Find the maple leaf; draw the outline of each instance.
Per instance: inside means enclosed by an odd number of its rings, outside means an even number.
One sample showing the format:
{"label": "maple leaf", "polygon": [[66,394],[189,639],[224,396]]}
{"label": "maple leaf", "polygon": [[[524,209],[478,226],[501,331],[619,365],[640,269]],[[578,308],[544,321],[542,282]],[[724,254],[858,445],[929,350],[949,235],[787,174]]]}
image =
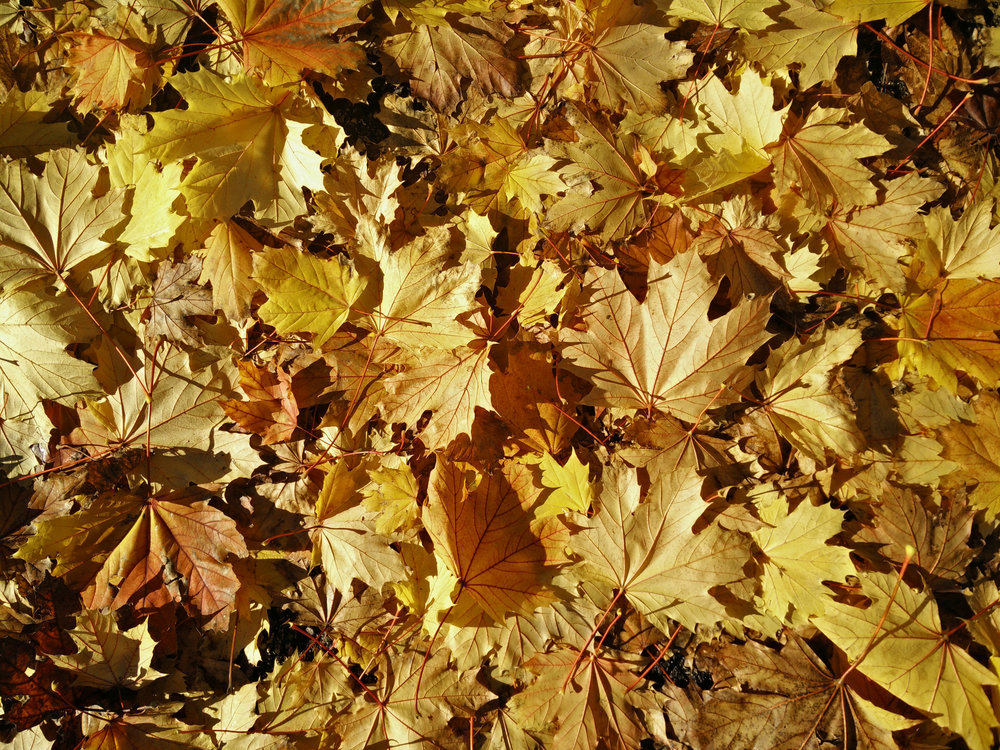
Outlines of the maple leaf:
{"label": "maple leaf", "polygon": [[257,718],[256,708],[258,700],[258,693],[257,684],[249,683],[216,702],[207,709],[218,718],[217,722],[213,725],[211,730],[218,740],[225,741],[230,733],[248,733]]}
{"label": "maple leaf", "polygon": [[[64,689],[60,671],[50,662],[38,658],[34,644],[5,637],[0,643],[0,694],[17,698],[5,711],[5,719],[19,729],[26,729],[39,724],[47,717],[65,708],[68,698]],[[27,745],[23,750],[33,750],[35,745]],[[22,734],[18,733],[15,743]]]}
{"label": "maple leaf", "polygon": [[328,129],[316,111],[299,101],[291,89],[265,86],[255,78],[243,76],[228,82],[206,70],[172,77],[171,84],[186,98],[188,109],[155,113],[153,129],[144,138],[144,150],[155,158],[165,162],[197,156],[200,162],[185,176],[181,188],[192,216],[210,218],[228,218],[236,214],[247,201],[253,201],[259,217],[279,224],[305,211],[301,187],[322,190],[321,156],[303,142],[309,128]]}
{"label": "maple leaf", "polygon": [[332,259],[322,259],[308,254],[269,248],[253,257],[254,278],[268,295],[268,300],[259,311],[261,318],[275,327],[279,333],[310,332],[314,334],[314,343],[318,348],[331,338],[348,318],[353,305],[361,295],[368,281],[354,273],[353,265],[340,256]]}
{"label": "maple leaf", "polygon": [[145,362],[130,371],[118,360],[118,384],[107,387],[111,394],[101,399],[92,399],[79,411],[80,423],[78,439],[87,446],[127,447],[141,444],[150,454],[145,480],[180,488],[189,482],[211,482],[252,470],[260,457],[248,448],[246,436],[226,434],[218,430],[227,417],[217,399],[230,395],[237,376],[231,362],[200,361],[181,348],[168,344],[155,357],[145,352]]}
{"label": "maple leaf", "polygon": [[983,687],[998,684],[997,676],[974,660],[969,653],[950,641],[941,626],[937,604],[926,592],[914,589],[894,576],[875,572],[860,574],[861,591],[872,603],[864,609],[837,602],[828,604],[827,615],[814,619],[816,626],[846,653],[858,671],[914,707],[933,714],[934,721],[958,733],[976,750],[985,750],[992,745],[992,728],[999,726]]}
{"label": "maple leaf", "polygon": [[489,389],[489,348],[473,349],[469,347],[460,347],[451,352],[429,350],[419,362],[385,380],[386,393],[377,404],[387,421],[415,426],[427,410],[432,412],[431,419],[420,435],[429,446],[444,447],[461,434],[471,435],[477,409],[491,410],[491,397]]}
{"label": "maple leaf", "polygon": [[[791,281],[792,273],[784,266],[784,256],[787,250],[775,234],[763,227],[751,226],[740,217],[733,216],[730,227],[719,221],[704,222],[700,225],[698,235],[691,246],[692,250],[699,253],[706,262],[713,276],[725,276],[732,285],[732,294],[734,299],[771,293],[776,289],[778,281]],[[749,213],[752,207],[746,204],[743,214]]]}
{"label": "maple leaf", "polygon": [[744,566],[750,557],[749,540],[740,533],[727,531],[712,523],[695,532],[695,525],[709,507],[700,497],[701,479],[691,472],[663,472],[644,498],[634,471],[621,467],[606,466],[596,515],[586,523],[584,531],[571,537],[570,546],[581,558],[580,577],[600,590],[620,592],[647,618],[664,632],[670,632],[669,620],[676,620],[689,628],[721,621],[726,617],[726,608],[715,595],[727,585],[745,580]]}
{"label": "maple leaf", "polygon": [[76,683],[105,689],[122,687],[137,688],[163,675],[151,668],[155,642],[149,634],[148,621],[122,632],[112,615],[88,609],[77,616],[75,628],[68,632],[78,646],[78,653],[67,655],[48,654],[49,661],[74,673]]}
{"label": "maple leaf", "polygon": [[287,660],[283,665],[276,666],[265,686],[265,695],[259,706],[260,719],[257,724],[264,733],[263,739],[297,733],[318,731],[329,725],[352,697],[350,686],[350,674],[345,669],[341,661],[324,653],[320,653],[309,662],[300,658]]}
{"label": "maple leaf", "polygon": [[356,150],[348,146],[344,148],[331,168],[330,175],[325,181],[327,192],[316,195],[316,201],[321,213],[312,219],[317,228],[330,232],[346,243],[354,240],[363,254],[374,258],[382,258],[382,249],[394,246],[388,235],[388,227],[395,219],[400,203],[397,193],[402,186],[401,169],[396,163],[376,162],[372,163]]}
{"label": "maple leaf", "polygon": [[771,20],[763,13],[773,7],[771,0],[679,0],[670,4],[664,11],[670,15],[680,18],[693,20],[709,26],[723,28],[736,27],[749,31],[759,30],[767,27]]}
{"label": "maple leaf", "polygon": [[731,401],[730,387],[738,389],[745,374],[743,366],[751,354],[771,337],[764,329],[769,314],[767,298],[744,303],[722,318],[708,321],[709,306],[716,291],[705,266],[696,253],[688,252],[664,264],[650,262],[647,298],[639,304],[615,271],[598,270],[589,285],[590,303],[584,315],[587,331],[564,329],[559,334],[566,347],[567,368],[596,384],[584,402],[624,410],[663,411],[696,423],[705,409]]}
{"label": "maple leaf", "polygon": [[[774,94],[770,86],[756,75],[746,74],[739,79],[739,89],[732,94],[718,77],[709,77],[690,98],[696,115],[682,123],[669,123],[664,130],[664,136],[687,168],[684,199],[691,200],[694,196],[715,191],[756,174],[770,165],[772,156],[766,148],[780,139],[788,107],[775,111],[773,107]],[[712,158],[706,158],[706,150],[714,153]]]}
{"label": "maple leaf", "polygon": [[339,30],[356,22],[361,3],[356,0],[221,0],[218,5],[232,24],[234,41],[242,47],[241,62],[247,71],[262,69],[269,84],[278,85],[297,80],[302,70],[310,70],[336,77],[341,68],[356,68],[363,60],[362,50],[350,42],[338,42],[333,38]]}
{"label": "maple leaf", "polygon": [[374,528],[375,513],[368,510],[361,502],[358,473],[362,470],[347,471],[342,464],[337,464],[326,476],[315,507],[316,523],[311,526],[310,536],[313,542],[314,563],[321,564],[329,579],[347,590],[353,577],[379,590],[386,582],[398,580],[404,576],[401,557],[390,547],[390,540],[379,535]]}
{"label": "maple leaf", "polygon": [[579,460],[572,450],[565,464],[559,464],[552,454],[543,454],[539,463],[541,471],[541,483],[552,491],[537,510],[537,515],[541,518],[562,513],[568,510],[584,513],[588,511],[593,500],[593,489],[590,483],[588,467]]}
{"label": "maple leaf", "polygon": [[[16,552],[21,559],[36,562],[57,551],[58,556],[57,575],[66,576],[69,582],[84,589],[84,600],[89,608],[120,607],[130,602],[157,608],[172,600],[188,600],[196,611],[207,617],[210,627],[225,628],[239,583],[225,559],[227,555],[246,556],[247,548],[233,521],[194,494],[183,491],[145,500],[129,495],[101,495],[75,514],[39,523],[36,534]],[[183,596],[176,588],[179,581],[183,587]]]}
{"label": "maple leaf", "polygon": [[406,527],[415,526],[420,511],[416,501],[419,491],[416,478],[410,468],[400,458],[396,461],[387,458],[380,467],[371,469],[369,473],[370,483],[361,490],[364,497],[364,504],[367,509],[377,513],[376,522],[376,532],[383,534],[390,534]]}
{"label": "maple leaf", "polygon": [[203,263],[199,283],[211,282],[213,307],[221,310],[232,320],[244,319],[249,312],[251,299],[256,288],[252,281],[253,255],[263,249],[263,245],[244,228],[231,221],[218,224],[205,241]]}
{"label": "maple leaf", "polygon": [[719,478],[720,483],[725,486],[738,484],[746,474],[745,468],[740,466],[736,458],[732,455],[726,442],[700,431],[688,429],[678,420],[667,415],[657,414],[652,420],[641,416],[633,420],[626,430],[626,437],[630,445],[619,452],[620,457],[631,465],[655,472],[684,470],[701,471]]}
{"label": "maple leaf", "polygon": [[763,398],[765,412],[777,431],[796,447],[821,460],[828,451],[838,453],[845,450],[860,451],[864,449],[864,440],[846,403],[835,395],[830,386],[831,374],[835,368],[847,360],[861,344],[860,332],[845,328],[824,331],[822,336],[803,343],[791,342],[772,353],[765,371],[758,376],[758,385]]}
{"label": "maple leaf", "polygon": [[532,446],[559,455],[579,427],[570,416],[581,395],[574,387],[574,379],[565,372],[553,372],[552,364],[544,359],[543,353],[522,345],[509,352],[505,368],[491,374],[489,383],[492,407],[512,429],[514,436]]}
{"label": "maple leaf", "polygon": [[69,50],[68,65],[76,74],[73,86],[79,105],[86,109],[139,109],[149,101],[153,88],[160,83],[161,74],[148,46],[140,40],[120,35],[111,36],[98,32],[85,34],[81,33],[69,35],[75,44]]}
{"label": "maple leaf", "polygon": [[849,207],[875,204],[877,192],[871,180],[872,172],[860,163],[861,159],[878,155],[888,150],[890,144],[884,137],[860,125],[841,125],[841,113],[837,110],[816,107],[806,117],[790,116],[786,119],[784,132],[778,143],[767,148],[772,153],[775,186],[779,194],[794,190],[800,193],[819,211],[834,205]]}
{"label": "maple leaf", "polygon": [[829,6],[795,0],[583,0],[543,3],[458,0],[138,0],[0,5],[0,467],[9,480],[0,496],[0,694],[3,740],[17,747],[280,748],[306,746],[819,748],[886,750],[915,744],[990,747],[996,736],[997,594],[985,556],[998,510],[1000,227],[995,227],[994,93],[967,61],[996,62],[987,29],[930,13],[922,0],[834,0]]}
{"label": "maple leaf", "polygon": [[934,208],[923,218],[926,229],[926,236],[914,230],[913,235],[919,238],[908,276],[923,287],[931,286],[943,277],[957,279],[994,278],[997,273],[994,257],[1000,249],[1000,230],[990,226],[993,212],[992,201],[979,200],[968,207],[956,221],[950,212],[938,207]]}
{"label": "maple leaf", "polygon": [[49,750],[54,746],[54,741],[46,738],[41,726],[35,726],[18,733],[10,743],[7,743],[7,747],[11,750]]}
{"label": "maple leaf", "polygon": [[[667,686],[667,711],[671,724],[683,740],[699,750],[707,750],[722,741],[733,747],[790,750],[818,746],[824,741],[852,737],[864,750],[892,750],[898,747],[892,736],[892,731],[910,728],[917,722],[876,706],[866,696],[872,692],[856,675],[846,674],[836,677],[809,646],[800,637],[790,636],[778,652],[753,640],[740,647],[730,644],[720,644],[699,653],[700,658],[708,657],[714,669],[732,673],[732,678],[716,680],[720,684],[704,691]],[[727,687],[726,682],[737,682],[742,689]]]}
{"label": "maple leaf", "polygon": [[220,402],[226,414],[245,429],[262,435],[265,445],[291,440],[296,429],[299,410],[291,385],[291,376],[282,369],[272,370],[268,368],[258,367],[251,362],[239,362],[240,385],[249,400],[228,400]]}
{"label": "maple leaf", "polygon": [[183,750],[190,747],[199,750],[212,750],[212,745],[208,735],[199,732],[171,715],[177,711],[164,710],[165,706],[120,715],[110,712],[96,712],[85,714],[81,721],[81,728],[88,744],[97,747],[127,747],[140,745],[156,750]]}
{"label": "maple leaf", "polygon": [[828,597],[821,584],[824,579],[841,584],[846,577],[856,573],[847,548],[826,542],[841,531],[843,514],[826,505],[815,505],[807,498],[803,499],[794,510],[789,511],[787,499],[779,492],[762,493],[755,498],[761,520],[768,526],[750,533],[764,554],[762,587],[764,607],[768,612],[790,624],[802,624],[811,616],[824,613]]}
{"label": "maple leaf", "polygon": [[1000,281],[945,278],[923,293],[908,295],[902,299],[897,345],[899,356],[896,372],[900,373],[907,365],[922,375],[929,375],[939,384],[954,393],[958,388],[956,370],[961,370],[988,384],[1000,381],[1000,343],[996,331],[1000,329]]}
{"label": "maple leaf", "polygon": [[199,332],[188,320],[189,316],[215,316],[210,292],[196,283],[201,271],[200,261],[196,258],[191,258],[181,263],[164,262],[159,267],[156,278],[150,290],[151,298],[144,314],[148,317],[147,330],[150,337],[196,346],[202,342]]}
{"label": "maple leaf", "polygon": [[471,208],[484,216],[494,210],[513,216],[529,215],[541,211],[543,204],[542,195],[555,195],[566,187],[556,168],[556,160],[542,149],[530,147],[525,141],[514,121],[501,117],[499,112],[489,123],[465,122],[463,130],[456,134],[462,146],[446,156],[445,173],[456,186],[468,192],[467,199]]}
{"label": "maple leaf", "polygon": [[901,262],[908,252],[913,238],[922,234],[922,218],[917,212],[923,205],[936,199],[940,193],[940,186],[913,173],[888,183],[884,194],[876,204],[853,210],[843,206],[828,213],[826,232],[846,265],[859,268],[875,287],[905,290],[904,271]]}
{"label": "maple leaf", "polygon": [[661,108],[666,101],[659,84],[681,78],[694,58],[683,42],[666,41],[666,28],[647,22],[651,5],[622,2],[608,2],[599,5],[593,19],[594,27],[583,46],[578,65],[583,68],[583,78],[588,82],[597,101],[608,109],[642,112]]}
{"label": "maple leaf", "polygon": [[945,457],[954,461],[957,470],[952,478],[974,484],[969,496],[970,505],[986,509],[988,517],[993,518],[1000,512],[1000,466],[997,462],[996,444],[1000,436],[997,426],[1000,422],[1000,400],[993,393],[983,392],[974,402],[974,420],[949,422],[939,431]]}
{"label": "maple leaf", "polygon": [[45,151],[49,149],[73,145],[74,138],[65,124],[45,121],[51,116],[52,96],[46,92],[32,91],[23,92],[16,89],[7,92],[3,101],[0,105],[0,153],[12,156],[22,156]]}
{"label": "maple leaf", "polygon": [[[975,512],[961,497],[940,497],[938,506],[933,505],[934,497],[927,501],[910,488],[886,482],[878,496],[871,521],[875,526],[864,526],[856,536],[857,540],[878,543],[883,556],[899,564],[910,554],[912,565],[919,566],[931,586],[937,589],[950,587],[961,577],[974,552],[968,544]],[[956,436],[944,442],[946,455],[961,453],[961,438]],[[960,463],[985,480],[984,468],[977,466],[970,457]]]}
{"label": "maple leaf", "polygon": [[517,316],[519,324],[526,327],[545,325],[560,306],[565,296],[565,274],[555,264],[543,260],[540,266],[533,268],[518,265],[512,269],[510,281],[504,289],[504,293],[498,296],[498,306],[506,313]]}
{"label": "maple leaf", "polygon": [[525,466],[506,464],[502,471],[482,476],[462,464],[439,464],[432,474],[422,520],[434,543],[434,551],[439,561],[452,574],[456,589],[453,602],[447,614],[448,622],[453,626],[503,620],[508,612],[527,614],[555,598],[549,583],[559,562],[565,527],[555,519],[535,520],[532,507],[538,499],[531,472]]}
{"label": "maple leaf", "polygon": [[[178,229],[183,225],[185,217],[175,211],[175,204],[184,202],[180,197],[181,165],[174,163],[157,170],[152,163],[147,163],[135,180],[131,193],[131,218],[119,236],[118,241],[127,245],[126,255],[144,262],[152,262],[168,257]],[[114,156],[120,154],[121,149],[116,149]],[[133,144],[123,144],[123,149]]]}
{"label": "maple leaf", "polygon": [[804,89],[833,78],[840,59],[856,54],[858,26],[811,4],[792,0],[785,0],[776,14],[777,6],[771,6],[770,23],[761,23],[761,16],[753,16],[757,28],[741,40],[740,47],[749,60],[757,61],[766,71],[796,66],[799,70],[799,84]]}
{"label": "maple leaf", "polygon": [[925,7],[927,3],[923,0],[881,0],[877,2],[858,2],[858,0],[835,0],[828,7],[829,12],[833,13],[847,20],[861,22],[884,19],[887,26],[891,27],[899,24]]}
{"label": "maple leaf", "polygon": [[0,294],[0,389],[3,407],[0,429],[0,459],[8,472],[14,473],[34,465],[37,461],[30,445],[47,445],[51,423],[45,412],[43,400],[57,401],[67,405],[84,396],[96,396],[100,391],[93,365],[71,355],[67,349],[71,344],[84,342],[96,333],[91,323],[78,307],[66,305],[66,301],[37,288],[27,287],[15,292]]}
{"label": "maple leaf", "polygon": [[114,230],[124,219],[121,204],[122,190],[101,190],[102,168],[90,164],[81,151],[62,149],[50,153],[41,177],[32,174],[23,162],[5,162],[0,165],[0,275],[6,288],[37,278],[62,279],[67,271],[85,262],[96,259],[108,250]]}
{"label": "maple leaf", "polygon": [[645,695],[637,691],[633,694],[629,689],[634,682],[638,664],[636,660],[589,653],[582,661],[574,650],[562,648],[551,653],[535,655],[525,665],[539,676],[514,698],[511,713],[522,725],[548,736],[548,745],[569,748],[593,748],[605,741],[611,747],[634,747],[649,734],[638,708],[643,706]]}
{"label": "maple leaf", "polygon": [[486,700],[486,692],[475,680],[475,671],[460,672],[448,668],[448,652],[440,650],[426,659],[421,653],[412,652],[383,660],[378,681],[370,687],[363,685],[363,692],[354,702],[350,714],[339,720],[334,730],[340,741],[338,747],[355,750],[378,746],[411,745],[441,746],[440,742],[448,736],[444,730],[449,719],[455,717],[462,721]]}
{"label": "maple leaf", "polygon": [[582,189],[571,191],[546,211],[544,223],[556,230],[579,230],[586,226],[593,231],[599,231],[604,240],[622,239],[643,225],[648,218],[645,200],[655,192],[648,175],[644,173],[636,157],[637,138],[615,133],[607,122],[576,107],[567,110],[567,116],[577,133],[578,141],[559,144],[557,148],[572,163],[562,171],[564,182],[575,185],[582,180],[593,180],[597,186],[596,190]]}
{"label": "maple leaf", "polygon": [[428,100],[440,112],[452,112],[463,98],[462,84],[465,80],[481,95],[495,93],[508,97],[516,96],[520,90],[520,67],[516,59],[507,54],[504,45],[511,37],[511,33],[502,23],[483,16],[473,16],[462,19],[456,18],[447,24],[420,25],[393,35],[387,40],[386,51],[396,59],[402,69],[410,73],[412,90],[416,95]]}
{"label": "maple leaf", "polygon": [[372,294],[380,294],[372,305],[363,295],[358,304],[359,312],[367,313],[366,319],[360,321],[366,328],[411,351],[433,348],[449,350],[469,344],[474,334],[472,329],[461,321],[461,315],[473,307],[475,294],[479,290],[481,271],[474,263],[456,259],[452,233],[446,226],[429,231],[392,253],[373,247],[373,259],[378,263],[381,274],[380,283],[369,283]]}

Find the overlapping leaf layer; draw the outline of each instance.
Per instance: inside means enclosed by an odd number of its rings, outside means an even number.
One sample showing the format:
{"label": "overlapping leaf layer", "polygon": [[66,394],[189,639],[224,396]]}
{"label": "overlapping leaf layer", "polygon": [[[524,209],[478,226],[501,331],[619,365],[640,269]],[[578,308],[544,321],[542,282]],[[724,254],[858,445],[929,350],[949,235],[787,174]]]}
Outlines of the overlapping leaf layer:
{"label": "overlapping leaf layer", "polygon": [[999,735],[1000,289],[999,35],[992,3],[728,0],[24,0],[0,6],[0,602],[0,741],[17,748],[762,748],[994,748]]}

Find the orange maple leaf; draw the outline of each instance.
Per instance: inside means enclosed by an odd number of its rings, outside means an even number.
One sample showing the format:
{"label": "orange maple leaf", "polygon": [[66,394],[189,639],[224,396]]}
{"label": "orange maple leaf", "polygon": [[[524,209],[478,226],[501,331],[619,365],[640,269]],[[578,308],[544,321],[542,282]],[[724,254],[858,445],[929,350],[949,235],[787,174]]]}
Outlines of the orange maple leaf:
{"label": "orange maple leaf", "polygon": [[86,109],[138,109],[147,104],[153,88],[159,82],[160,72],[146,45],[133,39],[110,37],[100,33],[88,34],[80,33],[71,35],[76,43],[69,51],[68,67],[76,71],[77,77],[73,85],[80,106]]}

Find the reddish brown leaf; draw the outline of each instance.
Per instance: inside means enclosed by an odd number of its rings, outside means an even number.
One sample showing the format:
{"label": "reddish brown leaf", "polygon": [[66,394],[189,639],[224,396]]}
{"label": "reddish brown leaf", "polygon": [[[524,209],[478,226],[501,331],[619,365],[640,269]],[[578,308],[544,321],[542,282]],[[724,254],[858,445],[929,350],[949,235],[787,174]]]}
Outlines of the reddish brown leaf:
{"label": "reddish brown leaf", "polygon": [[292,380],[289,374],[280,368],[273,371],[267,368],[259,367],[248,361],[241,361],[239,365],[241,388],[250,400],[227,400],[221,402],[226,414],[233,419],[245,430],[262,435],[266,445],[290,440],[296,428],[299,411],[292,389]]}
{"label": "reddish brown leaf", "polygon": [[361,3],[355,0],[220,0],[219,4],[234,27],[237,39],[242,47],[243,64],[248,69],[262,69],[274,83],[297,79],[302,70],[311,70],[335,76],[342,67],[356,67],[363,59],[362,51],[356,45],[335,40],[334,36],[337,31],[356,22]]}

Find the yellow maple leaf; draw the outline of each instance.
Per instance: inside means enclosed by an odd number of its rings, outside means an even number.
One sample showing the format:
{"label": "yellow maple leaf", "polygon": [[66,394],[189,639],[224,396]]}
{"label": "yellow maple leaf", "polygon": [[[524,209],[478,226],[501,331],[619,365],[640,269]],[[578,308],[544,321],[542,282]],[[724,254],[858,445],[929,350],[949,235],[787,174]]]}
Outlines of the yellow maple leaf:
{"label": "yellow maple leaf", "polygon": [[992,728],[999,725],[984,688],[998,684],[997,676],[974,660],[969,653],[951,641],[942,628],[936,603],[928,592],[914,589],[893,575],[868,571],[860,575],[862,593],[872,602],[864,609],[837,602],[829,602],[826,616],[814,618],[815,625],[848,655],[859,671],[900,699],[933,716],[935,722],[960,734],[974,750],[986,750],[992,746]]}
{"label": "yellow maple leaf", "polygon": [[324,260],[301,252],[292,252],[288,249],[269,248],[254,257],[254,279],[268,295],[268,300],[259,311],[262,319],[274,326],[280,333],[309,332],[315,334],[314,343],[318,347],[331,338],[348,318],[352,306],[364,289],[366,281],[355,273],[351,264],[338,258]]}
{"label": "yellow maple leaf", "polygon": [[324,124],[321,112],[299,100],[294,89],[287,87],[266,87],[257,79],[244,76],[228,81],[206,69],[196,72],[174,76],[170,82],[186,99],[189,109],[158,112],[153,116],[154,127],[143,139],[143,148],[153,157],[165,162],[198,156],[198,162],[185,176],[181,186],[190,214],[196,217],[226,219],[237,213],[247,201],[252,201],[260,218],[275,223],[285,222],[305,211],[302,187],[318,190],[323,188],[322,157],[303,141],[309,128],[324,131],[333,143],[337,141],[337,129]]}

